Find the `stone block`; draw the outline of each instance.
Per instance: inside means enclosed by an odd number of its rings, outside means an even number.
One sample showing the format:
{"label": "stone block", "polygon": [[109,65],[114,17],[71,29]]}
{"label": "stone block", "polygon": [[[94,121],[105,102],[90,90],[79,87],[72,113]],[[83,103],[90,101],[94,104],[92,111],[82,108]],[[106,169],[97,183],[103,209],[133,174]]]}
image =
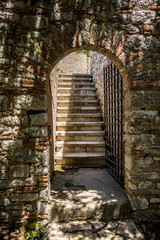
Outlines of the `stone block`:
{"label": "stone block", "polygon": [[47,175],[49,171],[48,168],[49,167],[42,167],[44,168],[39,168],[39,169],[35,171],[34,175],[36,176]]}
{"label": "stone block", "polygon": [[5,180],[7,179],[3,180],[0,180],[0,188],[3,190],[11,188],[10,187],[10,180]]}
{"label": "stone block", "polygon": [[24,116],[22,119],[22,121],[21,121],[23,126],[26,126],[30,124],[30,120],[28,116]]}
{"label": "stone block", "polygon": [[38,214],[43,215],[48,215],[48,204],[44,203],[43,203],[39,201],[37,205]]}
{"label": "stone block", "polygon": [[35,150],[29,149],[28,150],[20,152],[15,153],[13,157],[14,160],[16,161],[28,163],[37,163],[38,161],[37,152]]}
{"label": "stone block", "polygon": [[0,11],[0,19],[1,21],[12,22],[18,22],[20,17],[18,14],[8,12],[4,12]]}
{"label": "stone block", "polygon": [[35,29],[46,29],[48,26],[48,18],[43,16],[23,16],[22,21],[22,25],[24,28]]}
{"label": "stone block", "polygon": [[22,95],[14,97],[14,107],[19,110],[23,109],[28,110],[46,110],[46,96],[44,95],[38,95],[34,96],[30,95]]}
{"label": "stone block", "polygon": [[140,122],[145,121],[151,121],[155,120],[157,115],[158,115],[158,111],[154,111],[140,110],[135,110],[131,112],[131,116],[132,120]]}
{"label": "stone block", "polygon": [[142,210],[147,209],[149,208],[149,204],[146,198],[145,197],[135,196],[131,196],[130,199],[131,205],[134,211],[135,210]]}
{"label": "stone block", "polygon": [[29,176],[29,165],[12,165],[14,166],[10,166],[9,174],[11,178],[25,178]]}
{"label": "stone block", "polygon": [[160,203],[160,198],[151,198],[150,203]]}
{"label": "stone block", "polygon": [[152,23],[154,22],[156,17],[156,13],[155,11],[147,10],[135,10],[134,12],[133,10],[132,19],[132,23],[136,25],[142,24],[146,23],[144,24]]}
{"label": "stone block", "polygon": [[121,235],[125,238],[134,239],[140,239],[138,240],[142,239],[141,240],[143,239],[143,235],[139,232],[132,220],[128,221],[124,221],[126,222],[121,221],[116,232],[117,234]]}
{"label": "stone block", "polygon": [[132,135],[131,138],[132,143],[138,145],[153,145],[154,143],[155,136],[151,134],[140,134],[138,135]]}
{"label": "stone block", "polygon": [[2,206],[6,207],[10,205],[11,204],[8,198],[6,197],[1,193],[0,194],[0,206]]}
{"label": "stone block", "polygon": [[48,201],[49,196],[49,192],[47,187],[46,189],[40,191],[39,196],[41,201],[46,201],[44,202]]}
{"label": "stone block", "polygon": [[20,125],[20,121],[18,117],[16,116],[8,116],[3,118],[2,119],[2,123],[9,126],[15,126]]}
{"label": "stone block", "polygon": [[8,100],[7,96],[0,96],[0,112],[3,112],[7,110],[8,106]]}
{"label": "stone block", "polygon": [[158,107],[160,104],[160,92],[152,91],[138,91],[134,93],[132,93],[131,99],[133,106],[137,107],[137,105],[140,109],[140,107],[144,107],[147,106],[145,107],[153,106]]}
{"label": "stone block", "polygon": [[23,193],[24,194],[12,194],[11,196],[11,200],[14,202],[29,202],[36,201],[38,198],[38,193],[27,194]]}
{"label": "stone block", "polygon": [[7,168],[5,165],[0,165],[0,179],[8,179],[8,175]]}
{"label": "stone block", "polygon": [[47,114],[45,113],[41,113],[37,114],[34,114],[29,116],[31,120],[31,126],[42,126],[46,124],[47,122]]}
{"label": "stone block", "polygon": [[42,152],[44,153],[39,152],[41,153],[38,153],[38,157],[41,161],[41,163],[43,167],[47,167],[49,163],[49,148],[46,150]]}
{"label": "stone block", "polygon": [[16,139],[14,140],[9,140],[3,141],[1,146],[2,150],[9,150],[15,148],[21,148],[23,145],[23,141],[21,140]]}
{"label": "stone block", "polygon": [[29,127],[31,128],[27,128],[23,130],[25,134],[26,133],[28,136],[33,137],[47,137],[48,133],[47,128],[45,127]]}
{"label": "stone block", "polygon": [[139,190],[140,189],[144,189],[142,190],[150,188],[152,186],[152,182],[146,181],[141,181],[138,185]]}
{"label": "stone block", "polygon": [[157,183],[157,188],[160,189],[160,183]]}

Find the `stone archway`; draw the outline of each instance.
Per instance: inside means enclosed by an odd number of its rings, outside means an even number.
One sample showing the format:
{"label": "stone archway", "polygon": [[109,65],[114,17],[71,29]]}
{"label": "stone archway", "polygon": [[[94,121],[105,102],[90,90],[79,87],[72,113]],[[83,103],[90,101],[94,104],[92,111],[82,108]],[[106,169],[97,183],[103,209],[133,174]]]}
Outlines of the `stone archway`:
{"label": "stone archway", "polygon": [[158,74],[159,58],[158,21],[157,16],[159,7],[157,1],[146,2],[140,1],[79,1],[54,1],[45,5],[37,3],[33,9],[27,7],[24,1],[9,1],[1,3],[3,17],[0,18],[1,22],[1,94],[0,98],[1,124],[2,135],[0,139],[1,160],[1,178],[0,182],[1,188],[2,209],[1,220],[5,222],[20,222],[25,219],[46,218],[47,214],[45,207],[48,197],[49,171],[48,167],[49,153],[49,142],[47,126],[47,106],[46,101],[47,79],[48,75],[58,60],[72,51],[84,49],[95,50],[105,55],[113,61],[119,69],[125,82],[126,92],[126,105],[125,109],[126,117],[126,124],[125,128],[126,136],[126,191],[134,211],[157,209],[160,201],[158,197],[160,181],[158,155],[159,131],[159,95]]}

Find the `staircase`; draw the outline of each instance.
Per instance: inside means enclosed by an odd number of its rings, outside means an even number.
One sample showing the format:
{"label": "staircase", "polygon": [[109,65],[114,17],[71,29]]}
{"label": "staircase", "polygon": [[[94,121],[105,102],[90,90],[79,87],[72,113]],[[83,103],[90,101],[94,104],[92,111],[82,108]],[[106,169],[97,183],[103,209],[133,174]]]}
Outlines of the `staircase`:
{"label": "staircase", "polygon": [[65,167],[105,167],[105,153],[104,130],[104,124],[102,120],[101,108],[98,101],[96,89],[94,83],[92,79],[92,75],[88,74],[60,74],[58,83],[57,110],[56,142],[56,164]]}

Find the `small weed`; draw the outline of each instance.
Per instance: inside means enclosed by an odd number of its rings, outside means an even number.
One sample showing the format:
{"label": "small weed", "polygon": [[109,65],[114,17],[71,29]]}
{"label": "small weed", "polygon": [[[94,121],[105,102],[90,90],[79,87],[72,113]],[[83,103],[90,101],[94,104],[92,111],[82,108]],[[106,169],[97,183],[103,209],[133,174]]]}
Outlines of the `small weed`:
{"label": "small weed", "polygon": [[81,51],[77,51],[77,54],[81,53],[87,56],[88,57],[90,57],[90,51],[88,50],[79,50]]}
{"label": "small weed", "polygon": [[64,71],[59,68],[58,69],[59,73],[66,73]]}
{"label": "small weed", "polygon": [[41,239],[41,238],[43,235],[44,231],[43,227],[42,227],[40,222],[35,222],[33,223],[28,223],[26,226],[26,235],[25,240],[36,240]]}
{"label": "small weed", "polygon": [[65,173],[65,169],[64,171],[61,166],[57,166],[56,171],[57,172],[61,173]]}

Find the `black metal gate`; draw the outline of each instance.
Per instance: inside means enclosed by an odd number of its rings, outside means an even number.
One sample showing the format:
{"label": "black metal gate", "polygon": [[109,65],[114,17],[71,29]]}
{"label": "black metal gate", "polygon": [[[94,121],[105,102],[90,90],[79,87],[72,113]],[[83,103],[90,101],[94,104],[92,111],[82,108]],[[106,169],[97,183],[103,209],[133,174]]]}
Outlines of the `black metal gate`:
{"label": "black metal gate", "polygon": [[106,156],[106,160],[107,168],[110,174],[122,185],[124,184],[124,139],[123,141],[124,130],[123,117],[124,119],[123,112],[123,80],[117,67],[112,63],[113,64],[111,64],[104,68],[104,111],[105,131],[106,131],[105,135],[106,149],[105,148]]}

